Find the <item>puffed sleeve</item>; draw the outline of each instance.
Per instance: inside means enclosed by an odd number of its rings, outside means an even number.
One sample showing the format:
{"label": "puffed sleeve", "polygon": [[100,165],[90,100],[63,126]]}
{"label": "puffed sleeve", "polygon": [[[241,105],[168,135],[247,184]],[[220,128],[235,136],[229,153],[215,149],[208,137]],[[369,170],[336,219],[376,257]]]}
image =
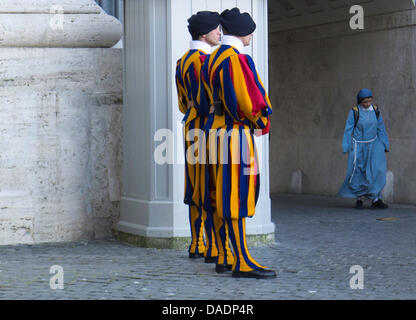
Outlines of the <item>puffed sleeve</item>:
{"label": "puffed sleeve", "polygon": [[220,73],[221,86],[226,109],[232,117],[239,121],[243,119],[247,119],[253,124],[256,129],[262,129],[263,134],[267,133],[270,127],[269,118],[272,112],[270,101],[259,78],[253,62],[249,56],[245,55],[235,55],[224,61],[224,65]]}
{"label": "puffed sleeve", "polygon": [[193,59],[187,71],[188,83],[189,89],[191,96],[192,101],[196,102],[198,93],[200,80],[200,77],[201,61],[199,56],[197,59]]}
{"label": "puffed sleeve", "polygon": [[181,112],[185,114],[187,110],[187,96],[185,88],[185,84],[181,74],[180,65],[181,60],[180,59],[177,63],[175,77],[177,91],[178,97],[178,105]]}
{"label": "puffed sleeve", "polygon": [[209,115],[209,107],[212,103],[212,94],[211,89],[207,81],[208,76],[207,73],[208,72],[206,63],[205,62],[209,60],[209,56],[205,55],[199,56],[201,64],[200,68],[198,87],[196,98],[196,102],[199,107],[199,110],[202,115],[207,116]]}

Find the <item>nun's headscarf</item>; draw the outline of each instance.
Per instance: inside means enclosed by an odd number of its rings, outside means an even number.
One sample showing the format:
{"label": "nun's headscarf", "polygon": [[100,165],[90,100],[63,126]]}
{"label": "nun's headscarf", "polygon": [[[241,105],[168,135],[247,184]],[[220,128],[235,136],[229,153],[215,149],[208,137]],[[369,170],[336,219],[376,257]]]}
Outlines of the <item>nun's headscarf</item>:
{"label": "nun's headscarf", "polygon": [[357,103],[360,104],[362,100],[366,99],[367,98],[373,97],[372,91],[369,89],[363,89],[361,90],[360,90],[357,96]]}

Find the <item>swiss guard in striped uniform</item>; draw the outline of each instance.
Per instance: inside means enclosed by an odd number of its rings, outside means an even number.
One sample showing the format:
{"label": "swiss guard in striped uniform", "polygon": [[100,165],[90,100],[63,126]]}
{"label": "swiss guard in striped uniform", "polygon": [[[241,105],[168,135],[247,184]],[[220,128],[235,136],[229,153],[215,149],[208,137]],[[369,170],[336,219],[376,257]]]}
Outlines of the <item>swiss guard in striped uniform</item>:
{"label": "swiss guard in striped uniform", "polygon": [[202,101],[204,97],[201,93],[205,89],[211,109],[205,128],[208,133],[209,159],[211,169],[215,178],[215,186],[211,188],[215,194],[217,215],[226,221],[234,253],[233,277],[267,278],[276,277],[276,272],[263,266],[251,257],[247,247],[246,238],[246,218],[255,215],[255,207],[259,193],[259,170],[256,146],[254,139],[254,132],[258,135],[268,134],[270,125],[269,118],[272,113],[271,105],[267,94],[258,75],[252,58],[248,55],[242,53],[244,47],[249,45],[256,25],[248,13],[241,13],[237,7],[230,10],[225,10],[221,15],[221,22],[224,34],[221,46],[205,59],[201,72],[200,94],[198,98]]}
{"label": "swiss guard in striped uniform", "polygon": [[[204,187],[209,175],[205,175],[206,161],[202,160],[206,153],[203,147],[204,134],[202,130],[206,122],[206,118],[200,107],[196,102],[199,86],[199,80],[203,57],[212,51],[212,47],[219,44],[221,33],[219,29],[220,17],[216,12],[202,11],[188,18],[188,29],[192,37],[190,48],[177,63],[176,72],[176,81],[180,111],[185,114],[183,119],[185,144],[185,191],[184,202],[189,205],[189,215],[192,240],[189,250],[189,258],[196,258],[205,257],[205,263],[217,263],[219,247],[228,246],[229,251],[228,239],[223,238],[223,245],[219,245],[216,240],[214,225],[215,220],[212,212],[204,208],[210,208],[209,192],[205,198]],[[204,242],[204,228],[205,232],[206,244]],[[230,251],[228,255],[233,258]],[[195,149],[195,143],[199,146]]]}

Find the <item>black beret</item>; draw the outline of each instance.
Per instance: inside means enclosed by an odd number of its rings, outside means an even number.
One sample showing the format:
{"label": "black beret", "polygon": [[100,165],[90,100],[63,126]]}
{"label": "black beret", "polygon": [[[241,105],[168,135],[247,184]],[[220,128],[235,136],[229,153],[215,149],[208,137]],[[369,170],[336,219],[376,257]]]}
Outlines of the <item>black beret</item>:
{"label": "black beret", "polygon": [[215,29],[219,26],[220,22],[220,17],[219,13],[215,12],[207,11],[201,11],[193,15],[188,19],[188,29],[192,36],[195,37],[206,34]]}
{"label": "black beret", "polygon": [[231,10],[227,9],[222,12],[220,16],[221,18],[221,23],[224,28],[232,35],[241,36],[246,36],[254,32],[256,25],[254,21],[248,13],[240,13],[239,8],[232,8]]}

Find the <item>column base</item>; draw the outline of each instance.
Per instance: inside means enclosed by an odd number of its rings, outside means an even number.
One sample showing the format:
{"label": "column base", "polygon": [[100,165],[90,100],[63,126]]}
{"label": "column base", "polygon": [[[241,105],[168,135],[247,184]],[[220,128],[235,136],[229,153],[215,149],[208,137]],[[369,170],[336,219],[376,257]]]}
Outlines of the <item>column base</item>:
{"label": "column base", "polygon": [[147,237],[130,233],[128,233],[113,229],[114,235],[118,241],[145,248],[170,249],[188,249],[191,239],[190,237],[179,237],[163,238]]}
{"label": "column base", "polygon": [[248,247],[264,247],[269,246],[275,243],[275,234],[273,231],[272,233],[264,234],[247,234],[246,236],[246,240]]}
{"label": "column base", "polygon": [[[140,235],[113,229],[113,234],[116,239],[121,242],[127,243],[136,246],[146,248],[169,249],[188,249],[191,241],[191,237],[169,237],[165,238],[159,237],[148,237]],[[247,234],[246,237],[247,245],[250,247],[263,247],[272,245],[275,241],[275,234],[276,233],[272,232],[267,234]]]}
{"label": "column base", "polygon": [[[124,197],[121,199],[121,215],[119,221],[113,230],[114,236],[120,241],[141,247],[152,248],[183,249],[188,249],[191,242],[187,206],[181,203],[175,203],[167,201],[149,201]],[[271,205],[270,198],[266,197],[261,197],[258,202],[256,209],[258,212],[252,217],[246,219],[246,239],[248,247],[269,246],[275,242],[275,225],[271,221]]]}

